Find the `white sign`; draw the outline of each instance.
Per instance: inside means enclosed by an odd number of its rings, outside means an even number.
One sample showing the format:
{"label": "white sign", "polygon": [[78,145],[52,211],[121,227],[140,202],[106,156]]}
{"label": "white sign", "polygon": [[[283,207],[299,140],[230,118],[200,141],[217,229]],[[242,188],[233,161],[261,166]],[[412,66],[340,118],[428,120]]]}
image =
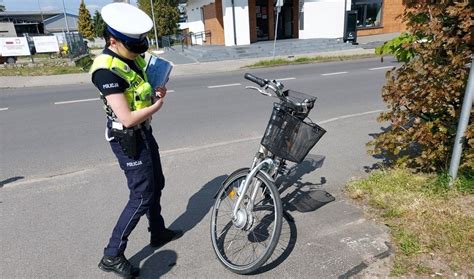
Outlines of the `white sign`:
{"label": "white sign", "polygon": [[0,38],[0,52],[2,56],[26,56],[30,55],[30,52],[27,40],[25,37],[7,37],[5,38]]}
{"label": "white sign", "polygon": [[36,36],[38,37],[33,37],[33,39],[35,47],[37,53],[44,53],[59,52],[59,48],[58,41],[56,36]]}

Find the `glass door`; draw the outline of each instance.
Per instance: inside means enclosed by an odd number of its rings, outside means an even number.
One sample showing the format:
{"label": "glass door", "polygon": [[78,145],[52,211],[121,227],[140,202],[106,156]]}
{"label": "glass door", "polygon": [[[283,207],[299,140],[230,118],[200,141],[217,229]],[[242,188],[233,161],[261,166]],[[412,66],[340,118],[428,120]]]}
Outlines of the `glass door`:
{"label": "glass door", "polygon": [[257,40],[259,41],[264,40],[268,40],[269,38],[269,24],[268,15],[269,9],[267,0],[256,0],[256,22]]}

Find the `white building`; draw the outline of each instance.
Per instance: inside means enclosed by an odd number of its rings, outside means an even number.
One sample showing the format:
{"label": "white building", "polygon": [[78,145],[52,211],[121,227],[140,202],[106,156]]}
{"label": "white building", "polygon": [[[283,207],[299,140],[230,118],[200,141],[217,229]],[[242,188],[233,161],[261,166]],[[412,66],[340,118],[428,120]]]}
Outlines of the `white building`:
{"label": "white building", "polygon": [[[297,38],[301,39],[320,38],[342,38],[344,34],[346,11],[357,11],[357,26],[359,35],[367,35],[401,31],[403,27],[398,17],[403,11],[404,7],[401,0],[188,0],[186,4],[187,21],[180,24],[181,29],[194,33],[193,43],[219,44],[228,46],[235,45],[246,45],[257,41],[274,39],[275,31],[275,25],[278,25],[277,32],[277,39]],[[278,24],[276,18],[277,5],[281,5],[280,12],[278,16]]]}
{"label": "white building", "polygon": [[[275,32],[274,27],[277,20],[276,11],[274,0],[188,0],[186,5],[187,23],[181,23],[181,29],[188,29],[188,32],[199,33],[210,30],[212,44],[239,45],[245,45],[262,40],[273,40]],[[306,39],[311,38],[339,38],[343,36],[345,11],[351,9],[351,0],[282,0],[278,20],[277,39],[292,38]]]}

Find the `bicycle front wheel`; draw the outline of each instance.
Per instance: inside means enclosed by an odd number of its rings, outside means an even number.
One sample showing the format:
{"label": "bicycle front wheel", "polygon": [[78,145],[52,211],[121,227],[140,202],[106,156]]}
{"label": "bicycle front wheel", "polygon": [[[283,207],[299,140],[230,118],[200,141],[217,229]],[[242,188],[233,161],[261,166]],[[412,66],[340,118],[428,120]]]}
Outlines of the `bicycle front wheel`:
{"label": "bicycle front wheel", "polygon": [[[212,211],[211,224],[211,237],[214,250],[220,262],[231,271],[240,274],[246,274],[254,272],[266,262],[273,252],[279,240],[282,224],[282,207],[279,193],[273,182],[260,172],[253,178],[246,193],[241,194],[245,196],[238,212],[239,218],[233,220],[233,211],[239,197],[239,188],[244,182],[249,170],[244,169],[231,175],[227,180],[218,194]],[[254,200],[252,209],[250,195],[256,187],[257,194]]]}

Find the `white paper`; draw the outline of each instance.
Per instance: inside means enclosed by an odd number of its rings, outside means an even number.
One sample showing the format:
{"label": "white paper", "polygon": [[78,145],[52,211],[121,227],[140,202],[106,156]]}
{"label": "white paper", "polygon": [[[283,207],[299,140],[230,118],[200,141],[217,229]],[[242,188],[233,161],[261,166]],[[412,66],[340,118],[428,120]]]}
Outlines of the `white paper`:
{"label": "white paper", "polygon": [[173,66],[172,67],[171,63],[154,55],[151,55],[146,70],[147,77],[150,84],[154,89],[165,86],[168,80]]}

